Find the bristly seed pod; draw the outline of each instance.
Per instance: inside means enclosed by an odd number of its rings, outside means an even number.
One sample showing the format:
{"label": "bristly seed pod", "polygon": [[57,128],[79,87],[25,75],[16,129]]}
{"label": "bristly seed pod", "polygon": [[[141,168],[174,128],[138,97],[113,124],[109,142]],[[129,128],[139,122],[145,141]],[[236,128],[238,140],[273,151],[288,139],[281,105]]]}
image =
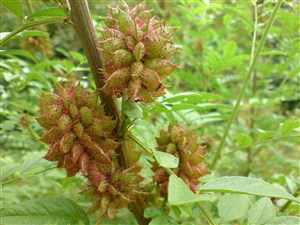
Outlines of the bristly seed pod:
{"label": "bristly seed pod", "polygon": [[[102,32],[102,37],[100,38],[99,45],[104,61],[104,68],[105,80],[104,91],[108,94],[117,97],[125,96],[131,100],[138,101],[151,102],[154,98],[164,94],[164,87],[161,81],[172,73],[176,67],[170,60],[175,52],[176,48],[172,42],[172,35],[173,31],[162,22],[155,17],[151,17],[150,10],[147,10],[145,4],[141,3],[131,9],[129,6],[123,7],[111,8],[109,14],[105,27]],[[130,70],[125,72],[123,76],[119,71],[125,68],[130,68]],[[149,69],[154,72],[148,73]]]}
{"label": "bristly seed pod", "polygon": [[136,61],[141,61],[143,59],[145,52],[145,47],[143,43],[141,42],[139,42],[135,47],[133,51],[134,56],[135,56]]}
{"label": "bristly seed pod", "polygon": [[80,115],[81,121],[84,126],[89,126],[93,121],[93,115],[91,109],[86,106],[82,107],[80,109]]}
{"label": "bristly seed pod", "polygon": [[[112,139],[113,141],[117,140],[114,130],[117,123],[105,114],[103,107],[98,100],[97,95],[93,94],[79,86],[73,83],[65,85],[59,83],[54,92],[55,93],[43,94],[40,101],[40,115],[38,121],[46,129],[41,140],[50,145],[49,150],[45,158],[49,160],[58,162],[58,167],[62,167],[66,169],[68,176],[73,176],[80,170],[83,175],[87,175],[90,161],[100,157],[104,159],[107,167],[111,161],[112,153],[117,147],[119,143],[107,145],[108,141]],[[93,132],[88,133],[91,127]],[[93,146],[89,149],[85,146]],[[103,141],[100,137],[105,137]],[[90,138],[85,139],[86,135]]]}
{"label": "bristly seed pod", "polygon": [[63,114],[57,122],[58,123],[58,127],[61,131],[65,131],[70,128],[72,121],[70,117],[71,116],[66,115],[68,114]]}
{"label": "bristly seed pod", "polygon": [[[174,155],[179,158],[179,167],[173,171],[183,179],[193,192],[196,192],[200,177],[206,175],[208,171],[203,161],[205,152],[202,146],[198,144],[197,137],[196,133],[178,125],[172,126],[170,124],[168,130],[161,130],[160,135],[157,139],[158,146],[161,151],[164,151]],[[169,176],[162,168],[155,164],[154,169],[154,179],[159,186],[161,194],[163,195],[167,194],[167,189]]]}

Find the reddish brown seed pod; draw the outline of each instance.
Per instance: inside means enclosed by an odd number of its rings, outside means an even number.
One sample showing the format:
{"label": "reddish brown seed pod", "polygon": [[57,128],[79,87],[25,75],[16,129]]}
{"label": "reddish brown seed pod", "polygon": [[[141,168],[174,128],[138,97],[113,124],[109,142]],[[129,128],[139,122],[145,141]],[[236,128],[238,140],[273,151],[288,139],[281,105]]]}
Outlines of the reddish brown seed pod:
{"label": "reddish brown seed pod", "polygon": [[[172,40],[172,30],[156,17],[151,17],[151,11],[147,9],[146,5],[142,3],[132,8],[128,6],[123,6],[110,9],[109,15],[101,37],[99,41],[99,47],[104,59],[104,68],[105,80],[104,91],[108,94],[115,96],[115,97],[126,96],[131,100],[149,102],[153,101],[155,97],[158,97],[164,94],[164,87],[162,83],[163,79],[173,72],[176,66],[170,61],[175,52]],[[128,72],[121,74],[119,70],[125,68],[131,68]]]}
{"label": "reddish brown seed pod", "polygon": [[[167,152],[179,158],[179,164],[178,168],[174,169],[173,168],[173,172],[183,179],[193,192],[196,192],[200,177],[206,175],[208,172],[207,168],[203,162],[204,158],[205,152],[203,148],[198,142],[197,134],[193,131],[178,125],[170,125],[167,130],[161,130],[160,135],[157,139],[158,146],[159,150]],[[164,169],[157,165],[153,168],[154,170],[154,179],[158,185],[160,191],[162,195],[165,195],[166,193],[169,176]]]}
{"label": "reddish brown seed pod", "polygon": [[[41,95],[40,104],[43,108],[40,109],[40,115],[38,120],[45,130],[41,140],[49,145],[49,151],[45,158],[52,161],[57,161],[59,167],[63,167],[68,171],[68,175],[72,175],[80,169],[86,176],[89,162],[92,158],[101,159],[106,162],[111,162],[111,152],[117,148],[118,144],[111,144],[108,146],[105,140],[98,139],[98,137],[104,137],[108,139],[115,138],[114,129],[117,123],[104,113],[103,107],[98,100],[98,97],[94,94],[73,83],[69,84],[59,84],[55,89],[54,93],[46,93]],[[56,110],[49,110],[46,114],[44,109],[52,109]],[[93,132],[88,132],[90,130]]]}

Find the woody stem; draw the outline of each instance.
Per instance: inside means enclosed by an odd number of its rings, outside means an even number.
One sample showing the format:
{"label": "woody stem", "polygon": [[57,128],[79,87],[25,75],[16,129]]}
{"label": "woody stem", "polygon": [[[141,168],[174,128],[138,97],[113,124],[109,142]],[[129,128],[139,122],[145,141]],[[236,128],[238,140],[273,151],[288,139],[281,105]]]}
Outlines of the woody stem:
{"label": "woody stem", "polygon": [[73,24],[75,30],[80,40],[86,56],[88,60],[89,65],[93,74],[96,85],[101,99],[106,108],[106,112],[118,119],[118,112],[113,98],[105,93],[101,90],[104,84],[104,77],[102,72],[103,66],[103,61],[99,50],[97,44],[96,34],[95,29],[92,23],[91,15],[89,9],[87,0],[73,0],[69,2],[71,10],[71,20]]}
{"label": "woody stem", "polygon": [[[116,119],[117,119],[118,123],[122,123],[120,116],[120,114],[116,106],[114,99],[110,96],[106,94],[101,90],[104,84],[104,77],[102,72],[103,70],[103,60],[101,54],[97,45],[96,34],[95,29],[92,23],[91,15],[89,9],[87,0],[70,0],[69,3],[71,10],[71,20],[73,24],[75,30],[81,42],[82,46],[84,50],[94,77],[95,82],[102,102],[105,106],[106,111]],[[139,205],[141,204],[135,201],[130,207],[131,212],[133,213],[140,225],[145,225],[149,222],[144,218],[142,209]],[[125,162],[124,157],[121,153],[120,155],[121,159],[120,158],[120,162]],[[118,127],[122,127],[122,124],[119,124]],[[126,167],[126,164],[121,166]]]}

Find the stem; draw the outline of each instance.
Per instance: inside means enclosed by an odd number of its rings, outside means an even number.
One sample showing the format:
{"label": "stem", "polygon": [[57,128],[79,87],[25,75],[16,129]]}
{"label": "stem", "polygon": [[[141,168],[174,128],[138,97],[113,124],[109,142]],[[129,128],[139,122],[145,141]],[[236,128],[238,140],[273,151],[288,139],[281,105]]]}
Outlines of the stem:
{"label": "stem", "polygon": [[211,169],[215,168],[221,156],[225,143],[227,137],[229,133],[229,131],[232,125],[238,114],[239,109],[240,105],[245,93],[246,88],[253,72],[255,68],[258,57],[265,43],[267,36],[268,33],[275,19],[276,13],[277,15],[278,10],[283,2],[283,0],[279,0],[276,5],[269,20],[265,29],[263,33],[257,49],[254,55],[254,57],[252,63],[251,63],[246,76],[243,81],[241,90],[239,94],[236,102],[231,116],[225,128],[225,130],[219,145],[216,151],[216,152],[215,156],[211,165]]}
{"label": "stem", "polygon": [[[290,205],[292,202],[290,199],[289,201],[288,201],[280,208],[280,212],[284,212]],[[300,185],[295,192],[294,197],[296,198],[300,193]]]}
{"label": "stem", "polygon": [[104,78],[100,71],[102,71],[103,65],[103,61],[98,48],[95,29],[93,25],[92,20],[89,9],[87,0],[70,0],[69,3],[71,10],[71,20],[73,23],[74,28],[80,40],[83,47],[93,74],[96,85],[102,102],[105,106],[107,113],[108,113],[118,119],[118,112],[113,98],[105,93],[101,90],[104,84]]}
{"label": "stem", "polygon": [[[91,69],[93,73],[95,82],[102,102],[105,106],[106,112],[118,120],[118,127],[122,127],[122,121],[115,103],[114,99],[110,96],[106,94],[101,90],[104,84],[104,77],[101,71],[103,71],[103,61],[99,50],[97,44],[96,34],[95,29],[92,23],[92,19],[90,14],[87,0],[68,0],[71,10],[71,20],[76,32],[80,39],[81,43],[83,47],[89,63]],[[145,225],[149,222],[143,215],[144,208],[143,199],[139,199],[138,201],[131,204],[129,208],[136,218],[140,225]],[[125,169],[126,167],[125,162],[125,158],[122,153],[122,149],[118,149],[120,152],[120,162]],[[118,135],[122,138],[124,134]]]}
{"label": "stem", "polygon": [[33,12],[33,8],[32,3],[30,0],[25,0],[25,3],[27,7],[29,16],[31,16]]}
{"label": "stem", "polygon": [[[253,63],[256,46],[257,33],[258,19],[258,7],[257,2],[255,2],[253,7],[254,11],[253,19],[254,19],[253,37],[252,40],[251,55],[250,64],[249,66]],[[256,111],[254,106],[251,106],[250,113],[250,126],[249,124],[250,131],[251,138],[254,139],[254,134],[253,130],[255,125],[255,111]],[[247,149],[247,169],[245,175],[249,175],[251,171],[251,166],[253,159],[252,149],[253,148],[249,147]],[[253,71],[252,80],[252,95],[253,97],[256,93],[256,81],[257,79],[256,74],[256,70]]]}
{"label": "stem", "polygon": [[201,211],[207,220],[209,224],[210,225],[218,225],[215,223],[214,222],[206,212],[200,205],[198,205]]}
{"label": "stem", "polygon": [[[54,166],[56,167],[50,167],[45,169],[32,174],[27,177],[30,177],[44,173],[50,170],[56,169],[58,167]],[[15,182],[19,180],[23,178],[20,177],[16,177],[18,178],[14,178],[0,184],[4,186],[5,185],[7,185],[14,182]]]}
{"label": "stem", "polygon": [[63,22],[65,18],[63,17],[56,17],[52,18],[48,18],[39,20],[40,21],[29,22],[23,25],[15,30],[11,32],[3,38],[0,41],[0,46],[4,45],[5,44],[10,40],[23,31],[34,27],[36,26],[48,24],[55,23]]}

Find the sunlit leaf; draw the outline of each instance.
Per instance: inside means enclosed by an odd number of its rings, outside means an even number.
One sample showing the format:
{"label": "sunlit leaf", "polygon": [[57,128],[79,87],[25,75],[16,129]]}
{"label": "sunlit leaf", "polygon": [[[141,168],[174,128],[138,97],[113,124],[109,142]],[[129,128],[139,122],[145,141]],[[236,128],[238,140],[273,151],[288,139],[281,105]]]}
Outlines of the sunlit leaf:
{"label": "sunlit leaf", "polygon": [[223,196],[219,200],[218,204],[218,208],[219,216],[221,217],[222,221],[227,222],[240,219],[244,217],[247,213],[249,207],[250,201],[249,197],[245,195],[237,194],[227,194]]}
{"label": "sunlit leaf", "polygon": [[166,152],[158,151],[154,151],[154,156],[157,161],[158,162],[160,166],[167,168],[177,168],[179,163],[179,159],[173,155]]}
{"label": "sunlit leaf", "polygon": [[200,186],[200,192],[218,192],[237,193],[255,195],[262,196],[279,198],[288,199],[293,201],[300,202],[285,190],[264,181],[265,180],[254,178],[249,177],[233,176],[228,176],[226,177],[222,177],[216,178]]}
{"label": "sunlit leaf", "polygon": [[248,223],[251,224],[255,224],[259,225],[261,224],[265,224],[275,217],[276,215],[276,210],[274,206],[269,198],[261,198],[250,208],[248,216]]}

